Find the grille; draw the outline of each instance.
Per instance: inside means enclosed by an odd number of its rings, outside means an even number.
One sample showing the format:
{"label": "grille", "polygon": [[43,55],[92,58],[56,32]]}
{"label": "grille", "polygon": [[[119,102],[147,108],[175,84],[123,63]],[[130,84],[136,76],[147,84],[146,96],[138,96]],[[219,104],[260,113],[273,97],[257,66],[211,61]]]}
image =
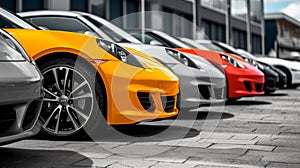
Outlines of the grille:
{"label": "grille", "polygon": [[202,94],[202,98],[206,99],[210,99],[211,95],[208,87],[206,86],[200,85],[198,86],[201,96]]}
{"label": "grille", "polygon": [[258,92],[262,92],[263,90],[263,84],[255,84],[256,90]]}
{"label": "grille", "polygon": [[0,106],[0,134],[2,134],[6,132],[14,123],[16,120],[16,113],[13,107],[14,106]]}
{"label": "grille", "polygon": [[251,92],[252,90],[252,88],[250,82],[245,81],[244,84],[245,87],[247,91]]}
{"label": "grille", "polygon": [[151,112],[153,112],[155,109],[154,101],[153,100],[149,93],[139,92],[138,94],[138,98],[141,104],[144,109],[145,110]]}
{"label": "grille", "polygon": [[161,96],[162,104],[164,108],[164,111],[167,112],[171,112],[173,111],[175,107],[175,102],[176,104],[175,99],[175,97],[173,96]]}
{"label": "grille", "polygon": [[214,91],[215,95],[215,99],[223,99],[224,97],[224,88],[215,88]]}
{"label": "grille", "polygon": [[24,118],[22,128],[23,126],[24,131],[25,130],[29,129],[33,125],[38,113],[37,106],[38,108],[38,101],[35,101],[31,103],[30,104],[27,109],[27,111]]}

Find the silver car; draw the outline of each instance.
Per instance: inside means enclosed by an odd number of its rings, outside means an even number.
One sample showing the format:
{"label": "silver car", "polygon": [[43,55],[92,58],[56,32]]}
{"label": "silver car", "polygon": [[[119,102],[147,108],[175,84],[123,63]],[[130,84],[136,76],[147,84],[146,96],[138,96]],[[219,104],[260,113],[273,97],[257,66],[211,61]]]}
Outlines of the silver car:
{"label": "silver car", "polygon": [[29,58],[24,50],[18,42],[6,32],[0,28],[0,144],[2,145],[32,136],[38,133],[40,126],[36,125],[40,111],[42,102],[43,91],[42,93],[42,87],[43,79],[41,74],[35,65],[33,61]]}
{"label": "silver car", "polygon": [[32,11],[18,14],[28,21],[44,29],[67,31],[87,34],[97,36],[113,42],[115,42],[124,47],[132,48],[147,54],[153,57],[172,70],[180,79],[180,86],[181,92],[180,97],[181,101],[180,108],[196,108],[202,105],[216,103],[224,102],[226,93],[225,89],[226,81],[224,74],[207,61],[206,60],[192,55],[184,54],[178,51],[158,46],[145,45],[135,38],[121,29],[105,20],[97,16],[90,14],[80,12],[58,11]]}

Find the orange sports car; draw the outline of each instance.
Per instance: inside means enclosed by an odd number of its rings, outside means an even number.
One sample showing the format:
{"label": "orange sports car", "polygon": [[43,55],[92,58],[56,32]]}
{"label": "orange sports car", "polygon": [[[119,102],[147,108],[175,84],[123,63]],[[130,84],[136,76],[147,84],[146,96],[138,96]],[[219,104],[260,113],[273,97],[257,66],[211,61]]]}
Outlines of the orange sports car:
{"label": "orange sports car", "polygon": [[177,77],[168,69],[155,60],[137,51],[133,50],[129,51],[113,43],[94,37],[73,33],[51,31],[35,30],[35,27],[29,24],[13,14],[6,11],[0,8],[1,21],[2,27],[19,41],[27,52],[29,56],[34,59],[41,70],[45,80],[44,85],[45,96],[43,105],[39,120],[44,132],[50,135],[59,136],[68,136],[77,135],[89,131],[96,131],[102,118],[106,119],[107,123],[112,125],[131,124],[146,120],[161,119],[172,117],[178,115],[178,110],[176,104],[179,91],[179,82]]}

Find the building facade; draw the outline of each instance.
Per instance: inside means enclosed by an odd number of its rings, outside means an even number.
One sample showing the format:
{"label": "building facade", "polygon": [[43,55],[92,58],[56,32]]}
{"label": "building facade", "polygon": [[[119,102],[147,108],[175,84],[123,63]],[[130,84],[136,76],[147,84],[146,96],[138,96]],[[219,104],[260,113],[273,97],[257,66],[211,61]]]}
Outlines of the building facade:
{"label": "building facade", "polygon": [[266,30],[266,53],[271,56],[280,58],[295,59],[300,59],[300,22],[297,20],[286,15],[282,13],[275,13],[273,14],[268,14],[265,16]]}
{"label": "building facade", "polygon": [[[264,54],[264,43],[264,23],[263,0],[174,0],[170,1],[162,0],[1,0],[0,4],[13,11],[24,11],[45,9],[62,10],[74,10],[93,13],[106,19],[111,20],[120,27],[127,28],[139,28],[144,24],[146,28],[150,28],[162,31],[175,36],[199,39],[203,38],[225,42],[230,44],[237,48],[245,49],[255,54]],[[141,9],[145,9],[145,23],[143,24],[141,15],[132,13],[141,12]]]}

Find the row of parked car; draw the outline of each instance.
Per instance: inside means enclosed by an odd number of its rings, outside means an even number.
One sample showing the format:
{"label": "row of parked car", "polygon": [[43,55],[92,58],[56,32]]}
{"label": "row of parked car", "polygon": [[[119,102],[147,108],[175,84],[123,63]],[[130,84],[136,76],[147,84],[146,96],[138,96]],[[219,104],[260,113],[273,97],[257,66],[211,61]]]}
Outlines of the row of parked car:
{"label": "row of parked car", "polygon": [[194,41],[190,39],[173,37],[159,31],[131,29],[126,32],[118,27],[95,15],[79,12],[53,11],[37,11],[14,14],[0,7],[1,38],[0,43],[1,52],[0,65],[1,70],[0,83],[1,87],[0,102],[1,115],[0,138],[0,143],[6,143],[34,135],[40,131],[47,135],[55,137],[79,137],[83,135],[97,133],[103,124],[115,125],[134,124],[146,120],[163,119],[177,116],[180,110],[197,108],[203,105],[220,104],[227,100],[231,101],[247,96],[254,96],[274,92],[278,88],[291,87],[300,84],[300,68],[299,63],[272,58],[257,58],[244,51],[235,49],[223,43],[208,41]]}

